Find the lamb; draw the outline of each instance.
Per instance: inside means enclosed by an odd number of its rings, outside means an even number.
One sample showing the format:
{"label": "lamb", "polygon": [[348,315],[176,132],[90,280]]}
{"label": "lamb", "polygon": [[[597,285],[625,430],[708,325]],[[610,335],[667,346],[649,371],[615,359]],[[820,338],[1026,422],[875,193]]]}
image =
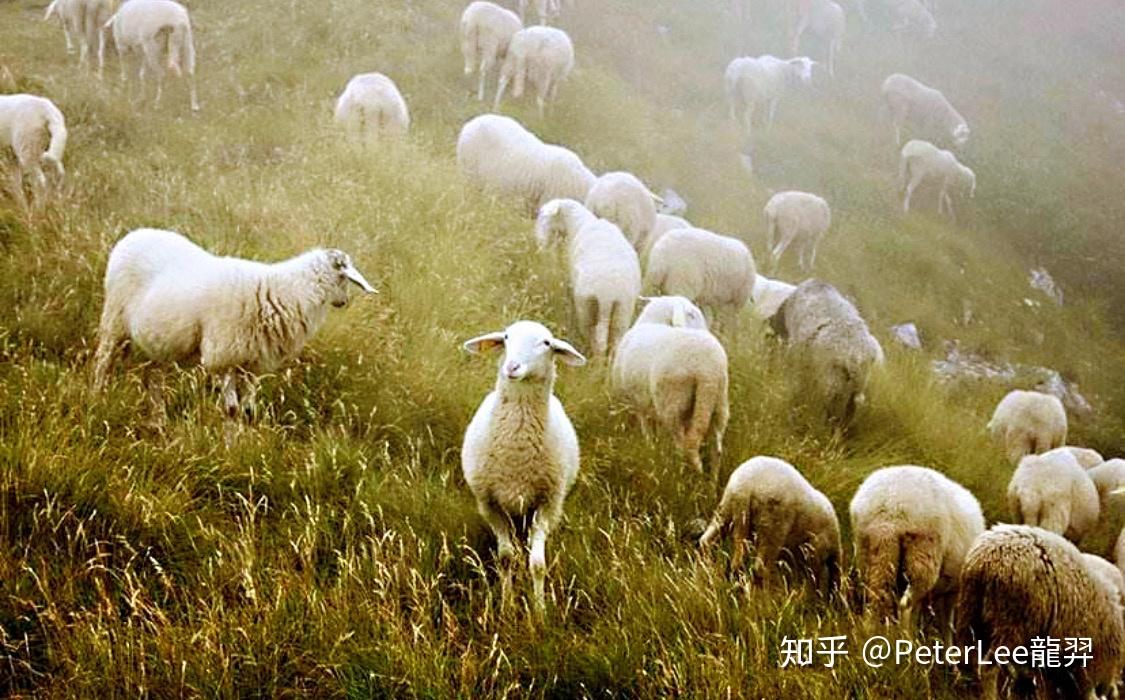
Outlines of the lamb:
{"label": "lamb", "polygon": [[976,179],[973,171],[959,162],[952,152],[938,148],[929,142],[921,140],[911,140],[904,145],[901,151],[899,170],[899,190],[904,192],[903,209],[904,213],[909,211],[912,196],[915,190],[923,181],[930,179],[939,183],[938,213],[948,212],[950,216],[954,216],[952,199],[949,193],[950,188],[955,186],[962,194],[971,198],[975,195]]}
{"label": "lamb", "polygon": [[827,41],[828,47],[828,68],[830,76],[834,76],[835,56],[839,49],[846,27],[846,19],[844,10],[839,4],[830,0],[813,0],[807,3],[807,10],[799,14],[798,22],[793,34],[791,52],[795,54],[799,51],[800,38],[806,29],[810,30],[813,34]]}
{"label": "lamb", "polygon": [[1065,451],[1070,453],[1084,469],[1089,470],[1104,463],[1105,461],[1102,455],[1095,450],[1088,448],[1066,445],[1048,451],[1042,454],[1048,455],[1058,451]]}
{"label": "lamb", "polygon": [[[1041,664],[1021,670],[1036,676],[1035,684],[1041,693],[1058,697],[1093,698],[1098,688],[1112,688],[1121,675],[1125,641],[1121,604],[1109,586],[1092,570],[1078,549],[1060,536],[1038,528],[1020,525],[997,525],[976,539],[965,560],[957,604],[959,625],[957,645],[982,645],[984,658],[993,661],[991,652],[1001,646],[1027,646],[1032,639],[1090,638],[1093,652],[1089,660],[1066,667]],[[1000,665],[982,663],[978,665],[984,698],[997,698]]]}
{"label": "lamb", "polygon": [[770,321],[771,328],[797,354],[803,365],[803,380],[807,393],[818,394],[824,401],[828,418],[848,424],[857,406],[865,401],[865,392],[872,369],[883,365],[884,359],[882,348],[855,307],[832,286],[819,280],[811,279],[800,284],[782,303]]}
{"label": "lamb", "polygon": [[731,316],[745,305],[754,283],[756,274],[755,264],[748,247],[739,240],[697,228],[673,230],[663,235],[650,250],[645,286],[665,294],[683,296],[700,306],[709,307],[714,318],[722,314]]}
{"label": "lamb", "polygon": [[167,33],[167,66],[177,76],[186,75],[189,88],[191,109],[197,112],[200,108],[196,91],[195,76],[195,55],[190,18],[186,8],[173,0],[130,0],[120,6],[104,25],[106,29],[112,28],[114,40],[120,55],[121,77],[122,83],[126,79],[124,55],[140,51],[142,55],[139,70],[139,80],[143,88],[146,72],[152,70],[156,81],[155,103],[161,99],[164,70],[161,60]]}
{"label": "lamb", "polygon": [[731,570],[741,570],[744,551],[753,534],[763,579],[769,581],[775,572],[778,558],[783,549],[804,557],[815,582],[830,593],[838,585],[841,553],[841,542],[838,518],[832,504],[824,494],[814,488],[796,468],[781,459],[759,456],[746,461],[732,473],[708,528],[700,539],[700,546],[706,546],[728,530],[732,531],[733,543]]}
{"label": "lamb", "polygon": [[539,116],[543,119],[547,102],[556,100],[559,84],[567,78],[574,66],[574,48],[570,38],[564,30],[543,26],[533,26],[519,30],[511,39],[507,53],[501,68],[498,88],[493,109],[498,111],[508,84],[512,83],[512,94],[516,99],[522,96],[525,82],[535,89]]}
{"label": "lamb", "polygon": [[587,195],[585,205],[594,215],[617,224],[638,254],[644,253],[656,221],[656,204],[660,198],[654,194],[635,176],[626,172],[610,172],[602,175],[597,179]]}
{"label": "lamb", "polygon": [[677,215],[667,214],[657,212],[652,229],[648,240],[644,247],[643,254],[646,260],[652,248],[661,237],[670,231],[681,228],[692,228],[692,225],[685,219]]}
{"label": "lamb", "polygon": [[767,127],[773,123],[778,102],[793,83],[810,85],[812,80],[812,68],[817,62],[807,57],[780,59],[768,54],[757,57],[742,57],[734,59],[728,64],[724,76],[725,91],[729,102],[731,117],[747,134],[751,133],[754,113],[759,103],[768,104]]}
{"label": "lamb", "polygon": [[724,432],[729,421],[728,358],[721,344],[708,330],[701,311],[683,297],[660,297],[650,300],[618,345],[612,362],[611,383],[615,393],[634,408],[644,435],[649,435],[649,421],[652,417],[671,435],[677,447],[696,471],[703,474],[700,446],[709,433],[711,470],[717,479]]}
{"label": "lamb", "polygon": [[[973,541],[986,527],[979,502],[968,490],[937,471],[924,467],[907,465],[882,468],[869,475],[857,490],[849,506],[855,549],[856,565],[863,583],[868,613],[881,620],[889,618],[896,608],[901,626],[908,629],[913,612],[930,599],[951,611],[950,598],[955,591],[965,557]],[[948,610],[940,610],[940,620]]]}
{"label": "lamb", "polygon": [[[24,192],[25,176],[30,173],[33,201],[37,205],[47,200],[51,194],[52,186],[43,171],[44,163],[54,171],[54,189],[61,185],[65,172],[62,162],[68,135],[63,115],[52,101],[43,97],[27,94],[0,95],[0,148],[7,146],[13,150],[16,158],[16,168],[13,175],[13,191],[25,206]],[[46,151],[41,150],[48,133],[50,137]]]}
{"label": "lamb", "polygon": [[[767,246],[770,252],[771,267],[776,268],[783,254],[790,244],[796,240],[800,248],[799,263],[802,271],[810,271],[814,265],[818,245],[831,223],[831,213],[828,203],[822,198],[814,194],[798,191],[783,191],[773,195],[764,207],[767,224]],[[775,236],[779,231],[780,237],[775,246]]]}
{"label": "lamb", "polygon": [[1014,390],[1008,393],[998,404],[987,426],[994,442],[1003,447],[1011,464],[1018,465],[1021,459],[1028,454],[1042,453],[1065,444],[1068,429],[1066,412],[1060,400],[1052,395],[1033,391]]}
{"label": "lamb", "polygon": [[527,529],[530,548],[529,569],[533,580],[534,604],[541,613],[545,608],[546,538],[561,519],[565,500],[579,472],[579,446],[577,435],[560,401],[553,394],[556,358],[571,366],[582,366],[587,360],[570,344],[553,336],[542,324],[520,320],[501,331],[479,336],[464,343],[464,348],[474,354],[503,349],[494,390],[485,397],[466,429],[461,452],[463,475],[476,500],[479,512],[495,535],[502,569],[502,601],[509,599],[511,578],[510,563],[514,555],[513,539],[518,525]]}
{"label": "lamb", "polygon": [[[349,280],[370,294],[375,291],[344,252],[334,249],[314,249],[273,265],[231,257],[216,257],[176,232],[138,228],[119,240],[110,253],[105,276],[105,300],[99,327],[94,370],[95,388],[104,388],[112,361],[127,342],[154,361],[164,363],[197,358],[208,373],[221,376],[226,412],[233,418],[240,407],[238,384],[240,372],[270,372],[295,358],[326,317],[328,304],[338,308],[346,304]],[[251,398],[256,386],[250,381]]]}
{"label": "lamb", "polygon": [[751,297],[753,301],[753,311],[758,318],[765,319],[771,318],[797,286],[780,280],[770,279],[759,274],[755,276],[755,283],[751,293]]}
{"label": "lamb", "polygon": [[44,17],[45,22],[57,14],[62,24],[68,52],[72,51],[72,33],[78,37],[79,45],[79,66],[86,66],[91,51],[97,46],[97,75],[101,76],[104,65],[105,36],[101,29],[113,12],[112,0],[53,0],[48,7]]}
{"label": "lamb", "polygon": [[950,139],[958,147],[964,146],[970,136],[970,129],[965,120],[940,91],[926,85],[907,75],[896,73],[886,78],[882,85],[882,92],[885,108],[889,111],[894,131],[896,145],[902,145],[902,128],[909,123],[917,131]]}
{"label": "lamb", "polygon": [[536,225],[536,233],[541,249],[560,238],[567,243],[571,293],[578,324],[591,346],[591,355],[598,357],[606,355],[628,329],[641,287],[641,272],[638,256],[618,227],[611,222],[597,216],[580,203],[571,199],[556,199],[547,203],[540,212]]}
{"label": "lamb", "polygon": [[464,72],[466,76],[471,76],[475,70],[479,73],[477,101],[484,101],[486,82],[494,68],[502,64],[506,56],[512,37],[523,28],[522,20],[516,14],[493,3],[479,0],[471,3],[467,6],[461,17],[461,46],[464,59]]}
{"label": "lamb", "polygon": [[504,194],[522,198],[531,212],[536,212],[551,199],[568,198],[583,202],[597,178],[577,155],[565,147],[544,143],[513,118],[485,113],[468,121],[461,130],[457,145],[457,161],[462,174],[479,184],[493,187]]}
{"label": "lamb", "polygon": [[911,30],[928,39],[933,37],[937,28],[937,24],[930,10],[918,0],[888,0],[887,4],[891,13],[899,22],[892,28],[897,31],[906,30]]}
{"label": "lamb", "polygon": [[348,83],[344,91],[337,100],[335,108],[335,120],[350,133],[361,138],[374,138],[383,133],[402,135],[409,131],[410,119],[406,103],[393,80],[381,73],[374,72],[355,75]]}
{"label": "lamb", "polygon": [[[1092,468],[1087,469],[1085,473],[1093,483],[1097,491],[1103,511],[1108,509],[1110,496],[1120,493],[1125,487],[1125,459],[1116,458],[1106,461]],[[1055,458],[1061,451],[1051,451],[1042,455],[1042,459]]]}
{"label": "lamb", "polygon": [[1051,455],[1029,455],[1022,458],[1009,483],[1007,491],[1007,504],[1015,522],[1039,527],[1064,536],[1077,543],[1096,526],[1099,515],[1099,492],[1091,478],[1068,452],[1058,452]]}

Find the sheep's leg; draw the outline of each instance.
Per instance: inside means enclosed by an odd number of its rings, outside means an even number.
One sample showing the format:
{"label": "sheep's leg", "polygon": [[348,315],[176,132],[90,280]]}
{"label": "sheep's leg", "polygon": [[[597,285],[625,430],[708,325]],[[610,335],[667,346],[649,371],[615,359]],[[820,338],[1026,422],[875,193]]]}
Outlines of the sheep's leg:
{"label": "sheep's leg", "polygon": [[545,612],[545,579],[547,567],[545,553],[545,543],[549,532],[551,519],[541,511],[537,511],[533,517],[529,542],[530,546],[529,569],[533,584],[534,603],[539,614]]}
{"label": "sheep's leg", "polygon": [[769,103],[769,109],[767,122],[767,126],[772,128],[775,118],[776,110],[778,105],[779,99],[777,98],[772,98]]}
{"label": "sheep's leg", "polygon": [[24,190],[22,169],[18,164],[11,171],[9,182],[9,188],[19,207],[24,210],[27,210],[29,206]]}
{"label": "sheep's leg", "polygon": [[256,399],[259,387],[258,378],[248,374],[242,378],[242,382],[244,389],[240,402],[240,406],[246,409],[253,418],[257,420],[258,414],[258,409]]}
{"label": "sheep's leg", "polygon": [[[484,101],[487,76],[492,72],[492,55],[486,54],[482,59],[479,67],[478,86],[477,99],[482,102]],[[471,68],[466,63],[466,75],[471,74]]]}
{"label": "sheep's leg", "polygon": [[226,371],[223,375],[221,392],[224,402],[224,408],[228,418],[233,419],[238,418],[239,406],[239,400],[237,386],[237,378],[234,369]]}
{"label": "sheep's leg", "polygon": [[502,100],[507,89],[508,84],[510,80],[510,76],[506,70],[502,69],[498,82],[497,92],[493,104],[493,111],[499,111]]}
{"label": "sheep's leg", "polygon": [[144,53],[141,70],[142,88],[146,69],[151,70],[154,75],[156,83],[156,92],[154,104],[159,104],[162,96],[163,69],[160,59],[160,48],[158,43],[154,40],[149,40],[142,43],[143,55]]}
{"label": "sheep's leg", "polygon": [[781,257],[795,238],[796,234],[796,227],[790,226],[783,231],[780,240],[771,253],[771,269],[776,269],[779,264]]}
{"label": "sheep's leg", "polygon": [[828,51],[828,63],[829,75],[834,78],[835,74],[834,69],[835,61],[835,57],[838,41],[833,39],[829,44]]}
{"label": "sheep's leg", "polygon": [[119,320],[115,313],[108,318],[103,315],[98,334],[98,344],[94,357],[94,389],[100,392],[106,385],[111,364],[124,344],[126,337],[119,329]]}
{"label": "sheep's leg", "polygon": [[158,427],[162,427],[167,421],[166,403],[164,399],[164,378],[162,373],[157,370],[153,362],[147,362],[142,369],[143,384],[149,401],[153,417],[153,423]]}
{"label": "sheep's leg", "polygon": [[736,575],[742,570],[745,553],[750,537],[750,529],[749,514],[744,511],[735,517],[732,524],[732,554],[730,564],[731,573]]}
{"label": "sheep's leg", "polygon": [[922,181],[923,177],[922,172],[914,172],[911,177],[910,181],[907,185],[903,205],[903,212],[908,213],[910,209],[910,205],[913,193]]}
{"label": "sheep's leg", "polygon": [[744,112],[744,122],[743,127],[746,134],[748,135],[752,133],[754,116],[756,109],[757,101],[750,101]]}
{"label": "sheep's leg", "polygon": [[496,511],[482,501],[478,506],[480,514],[494,534],[497,541],[497,551],[498,567],[501,580],[501,609],[505,608],[510,600],[511,592],[512,568],[515,553],[511,520],[504,514]]}

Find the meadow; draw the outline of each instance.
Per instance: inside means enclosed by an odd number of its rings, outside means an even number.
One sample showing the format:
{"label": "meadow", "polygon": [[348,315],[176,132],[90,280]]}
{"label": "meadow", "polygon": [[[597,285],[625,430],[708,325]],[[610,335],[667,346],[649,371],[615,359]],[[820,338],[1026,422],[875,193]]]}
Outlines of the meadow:
{"label": "meadow", "polygon": [[[855,654],[870,629],[841,597],[821,602],[796,583],[765,590],[745,574],[727,575],[725,553],[702,557],[693,540],[718,498],[717,484],[689,470],[663,438],[647,444],[609,391],[605,363],[561,369],[556,387],[582,440],[582,470],[561,529],[548,539],[547,615],[538,622],[525,595],[501,614],[488,534],[460,473],[462,430],[496,376],[493,362],[464,354],[460,342],[524,317],[539,320],[572,341],[564,272],[552,256],[540,254],[521,208],[461,181],[453,155],[459,125],[483,110],[462,72],[456,27],[463,4],[446,0],[192,0],[202,112],[190,113],[185,88],[172,80],[158,108],[118,82],[115,55],[100,83],[66,54],[60,28],[41,21],[45,0],[0,0],[0,91],[45,94],[64,111],[70,132],[65,189],[51,207],[30,214],[0,192],[0,692],[32,697],[757,697],[948,698],[972,695],[972,680],[953,670],[909,665],[867,668]],[[574,38],[579,64],[545,121],[530,102],[504,106],[547,141],[565,143],[598,172],[622,169],[685,195],[693,223],[745,239],[760,261],[765,257],[763,206],[773,189],[818,191],[832,203],[834,223],[818,254],[816,274],[854,298],[889,355],[850,431],[827,427],[794,385],[785,355],[749,315],[723,338],[731,359],[731,417],[719,484],[740,461],[765,453],[791,461],[836,504],[848,545],[847,502],[865,476],[882,465],[921,464],[947,473],[978,495],[990,522],[1007,518],[1003,495],[1011,469],[983,427],[1006,387],[992,383],[942,384],[930,369],[949,339],[989,358],[1053,367],[1078,384],[1096,413],[1072,421],[1070,442],[1125,456],[1125,172],[1125,119],[1111,104],[1125,89],[1125,7],[1111,0],[942,0],[931,42],[892,32],[876,7],[869,27],[853,19],[836,75],[781,103],[775,128],[755,141],[753,178],[739,162],[746,145],[726,116],[721,70],[736,54],[784,53],[789,2],[762,0],[742,27],[725,0],[581,0],[559,22]],[[90,372],[106,257],[116,239],[142,225],[178,230],[215,253],[277,261],[316,245],[344,248],[380,292],[332,313],[297,364],[263,380],[258,412],[229,441],[216,388],[197,367],[164,369],[166,417],[150,407],[137,358],[117,370],[107,392],[92,392]],[[892,72],[907,72],[942,88],[974,127],[963,158],[979,176],[976,198],[961,205],[955,226],[930,210],[902,217],[895,189],[896,147],[878,112],[878,86]],[[352,74],[375,69],[394,77],[411,108],[411,137],[365,150],[343,140],[331,121],[332,101]],[[852,654],[834,667],[779,668],[782,638],[849,635]],[[1062,307],[1027,286],[1028,268],[1045,265],[1066,290]],[[887,328],[909,320],[919,325],[926,347],[914,353],[894,344]],[[1096,550],[1116,536],[1107,522],[1088,546]],[[777,276],[800,279],[788,258]]]}

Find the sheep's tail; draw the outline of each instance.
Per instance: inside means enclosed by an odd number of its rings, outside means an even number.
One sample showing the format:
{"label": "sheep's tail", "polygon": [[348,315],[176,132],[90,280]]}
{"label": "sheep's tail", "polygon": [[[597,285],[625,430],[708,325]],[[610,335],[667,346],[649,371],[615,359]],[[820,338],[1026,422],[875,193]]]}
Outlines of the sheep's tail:
{"label": "sheep's tail", "polygon": [[53,105],[47,105],[45,116],[47,127],[51,137],[47,151],[42,156],[43,161],[50,164],[56,171],[60,178],[66,173],[62,164],[62,160],[67,141],[68,135],[63,114]]}
{"label": "sheep's tail", "polygon": [[1070,512],[1069,505],[1064,503],[1055,503],[1042,506],[1040,512],[1038,527],[1058,534],[1063,537],[1070,526]]}
{"label": "sheep's tail", "polygon": [[874,528],[860,532],[858,542],[858,563],[861,568],[866,601],[866,612],[882,620],[890,617],[893,608],[894,596],[897,586],[904,552],[900,542],[898,530],[882,522]]}
{"label": "sheep's tail", "polygon": [[937,534],[929,531],[916,531],[902,534],[900,538],[900,573],[905,585],[905,589],[899,601],[900,622],[908,624],[911,610],[932,591],[939,578],[942,564],[942,552]]}
{"label": "sheep's tail", "polygon": [[[694,389],[694,399],[691,412],[684,427],[684,444],[689,449],[696,451],[711,427],[713,419],[717,419],[717,414],[721,411],[720,406],[723,402],[724,386],[722,379],[710,376],[696,378]],[[717,465],[711,465],[717,474]]]}

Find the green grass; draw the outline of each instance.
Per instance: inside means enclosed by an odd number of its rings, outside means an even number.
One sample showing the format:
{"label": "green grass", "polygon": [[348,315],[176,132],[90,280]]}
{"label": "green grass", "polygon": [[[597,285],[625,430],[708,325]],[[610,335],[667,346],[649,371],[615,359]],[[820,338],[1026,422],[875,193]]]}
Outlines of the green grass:
{"label": "green grass", "polygon": [[[499,613],[490,538],[460,477],[458,449],[463,429],[493,380],[494,365],[462,354],[460,341],[523,317],[537,319],[569,338],[564,274],[536,248],[518,208],[463,184],[452,151],[460,124],[480,110],[462,76],[455,31],[459,2],[193,0],[203,113],[190,115],[184,90],[173,81],[160,108],[130,102],[115,78],[98,85],[65,55],[58,26],[40,22],[43,1],[5,0],[0,15],[0,89],[47,94],[64,110],[70,127],[65,194],[46,212],[26,216],[5,194],[0,207],[0,689],[45,697],[170,696],[956,697],[972,692],[964,677],[916,666],[868,670],[855,655],[869,629],[839,600],[826,605],[796,587],[764,591],[697,554],[690,535],[717,500],[713,485],[686,469],[664,440],[646,445],[608,393],[604,364],[561,370],[557,388],[583,441],[582,473],[561,530],[549,539],[548,614],[542,625],[524,607]],[[579,66],[545,123],[528,103],[508,107],[547,139],[571,145],[595,170],[626,169],[687,196],[692,220],[765,248],[761,209],[771,189],[798,187],[822,192],[834,205],[834,225],[818,257],[818,274],[854,297],[888,350],[888,366],[846,437],[817,424],[790,379],[786,359],[751,321],[729,335],[732,410],[723,475],[751,455],[772,454],[791,460],[832,499],[841,515],[863,476],[881,466],[909,462],[938,468],[975,491],[991,521],[1005,517],[1002,495],[1010,470],[982,430],[1001,386],[942,387],[928,372],[945,338],[995,357],[1057,367],[1097,403],[1097,418],[1073,423],[1071,442],[1125,453],[1125,311],[1121,126],[1092,100],[1098,89],[1125,94],[1119,45],[1125,14],[1110,0],[1063,6],[1062,2],[941,2],[941,39],[926,45],[874,28],[853,27],[834,83],[782,102],[775,130],[757,144],[758,180],[745,175],[721,93],[721,69],[738,52],[783,52],[785,2],[756,5],[752,32],[739,34],[726,3],[715,0],[581,0],[564,22],[578,46]],[[117,372],[108,392],[91,393],[89,371],[106,256],[115,239],[140,225],[176,229],[215,252],[276,260],[317,244],[344,248],[382,292],[334,313],[295,366],[263,379],[260,416],[227,447],[218,396],[199,369],[165,370],[167,419],[159,422],[148,404],[137,362]],[[925,212],[902,219],[892,189],[896,155],[875,108],[879,81],[899,69],[942,87],[969,118],[975,134],[965,155],[981,183],[956,228]],[[410,105],[415,126],[407,143],[364,152],[343,143],[331,124],[331,101],[352,74],[371,69],[394,76]],[[780,639],[848,633],[853,654],[836,668],[779,669]],[[1045,262],[1066,288],[1067,304],[1027,306],[1026,269]],[[890,344],[888,325],[910,320],[923,329],[928,349],[914,356]]]}

